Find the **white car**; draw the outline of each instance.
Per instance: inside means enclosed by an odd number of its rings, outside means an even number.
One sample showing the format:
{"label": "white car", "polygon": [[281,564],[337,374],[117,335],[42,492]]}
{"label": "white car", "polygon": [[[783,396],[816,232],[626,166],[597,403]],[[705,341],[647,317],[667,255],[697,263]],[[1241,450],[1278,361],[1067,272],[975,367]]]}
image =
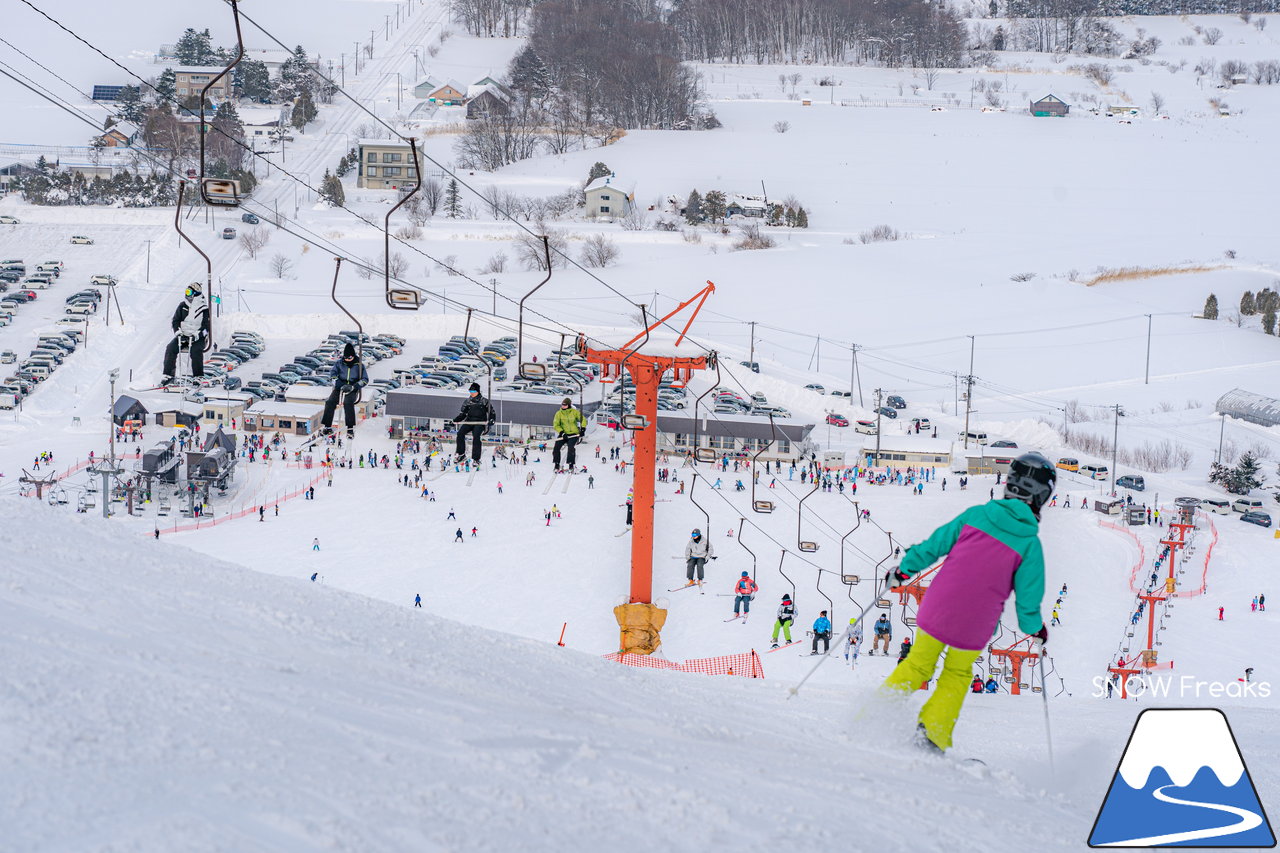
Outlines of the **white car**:
{"label": "white car", "polygon": [[20,220],[12,216],[5,215],[0,217],[0,224],[20,224]]}
{"label": "white car", "polygon": [[90,284],[112,286],[116,285],[119,281],[113,275],[95,275],[90,278]]}
{"label": "white car", "polygon": [[70,238],[70,243],[73,244],[90,245],[94,244],[94,239],[80,235],[75,235]]}
{"label": "white car", "polygon": [[15,363],[17,356],[13,351],[7,350],[0,353],[0,363]]}

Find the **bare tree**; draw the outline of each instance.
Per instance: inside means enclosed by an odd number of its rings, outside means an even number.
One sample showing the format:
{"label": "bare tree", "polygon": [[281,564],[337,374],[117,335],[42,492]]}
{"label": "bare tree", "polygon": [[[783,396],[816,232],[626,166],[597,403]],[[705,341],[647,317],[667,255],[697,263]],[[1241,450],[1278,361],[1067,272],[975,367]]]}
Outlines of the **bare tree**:
{"label": "bare tree", "polygon": [[925,82],[927,90],[932,91],[936,83],[940,76],[940,72],[937,68],[931,67],[926,69],[921,73]]}
{"label": "bare tree", "polygon": [[1165,103],[1164,98],[1158,93],[1153,91],[1151,95],[1151,103],[1153,111],[1158,116],[1163,110]]}
{"label": "bare tree", "polygon": [[[516,246],[518,259],[527,270],[546,271],[543,243],[540,237],[522,231],[517,240]],[[535,225],[535,231],[546,235],[549,243],[551,264],[554,269],[567,266],[567,254],[568,244],[565,232],[559,229],[549,228],[540,222]]]}
{"label": "bare tree", "polygon": [[1206,45],[1215,45],[1221,40],[1223,33],[1219,28],[1211,27],[1205,30],[1203,34],[1203,38]]}
{"label": "bare tree", "polygon": [[239,242],[242,248],[251,259],[256,259],[259,253],[267,244],[270,238],[270,231],[262,228],[251,228],[241,232],[239,236]]}
{"label": "bare tree", "polygon": [[493,171],[509,164],[531,157],[536,153],[540,139],[536,117],[527,112],[512,113],[468,122],[465,134],[454,144],[459,164],[465,168]]}
{"label": "bare tree", "polygon": [[437,213],[442,202],[444,193],[444,186],[437,178],[429,178],[421,182],[418,197],[422,198],[422,203],[432,217]]}
{"label": "bare tree", "polygon": [[478,274],[484,275],[501,273],[505,271],[508,260],[507,255],[503,252],[499,251],[489,258],[487,262],[478,270]]}
{"label": "bare tree", "polygon": [[648,217],[646,209],[638,204],[633,204],[627,210],[620,222],[622,229],[629,231],[644,231],[648,225]]}
{"label": "bare tree", "polygon": [[408,272],[409,264],[407,260],[399,253],[393,253],[387,261],[387,269],[391,277],[397,279],[401,278]]}
{"label": "bare tree", "polygon": [[773,124],[773,129],[780,134],[784,134],[790,130],[790,122],[783,120],[779,120]]}
{"label": "bare tree", "polygon": [[593,268],[600,268],[609,266],[616,262],[620,252],[615,243],[602,234],[595,234],[585,240],[581,255],[581,259],[584,265]]}
{"label": "bare tree", "polygon": [[274,277],[281,279],[285,279],[292,270],[294,265],[293,261],[289,259],[282,253],[277,253],[272,258],[270,262],[270,270]]}

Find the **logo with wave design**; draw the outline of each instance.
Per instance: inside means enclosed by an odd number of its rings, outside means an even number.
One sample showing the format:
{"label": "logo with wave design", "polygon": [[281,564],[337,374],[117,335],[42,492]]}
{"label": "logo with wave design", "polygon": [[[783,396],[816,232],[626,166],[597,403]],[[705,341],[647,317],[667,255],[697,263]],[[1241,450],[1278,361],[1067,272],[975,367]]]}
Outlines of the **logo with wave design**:
{"label": "logo with wave design", "polygon": [[1139,715],[1088,840],[1089,847],[1273,848],[1277,842],[1225,715],[1218,709],[1147,709]]}

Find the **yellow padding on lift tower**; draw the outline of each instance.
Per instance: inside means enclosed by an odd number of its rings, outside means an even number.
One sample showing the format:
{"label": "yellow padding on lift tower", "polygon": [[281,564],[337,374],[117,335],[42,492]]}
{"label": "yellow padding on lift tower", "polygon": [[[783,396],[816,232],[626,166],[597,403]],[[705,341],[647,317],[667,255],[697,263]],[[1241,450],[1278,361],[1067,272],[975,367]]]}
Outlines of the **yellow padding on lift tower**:
{"label": "yellow padding on lift tower", "polygon": [[667,617],[667,611],[649,603],[622,604],[614,608],[614,613],[621,630],[619,650],[625,653],[651,655],[661,644],[660,631]]}

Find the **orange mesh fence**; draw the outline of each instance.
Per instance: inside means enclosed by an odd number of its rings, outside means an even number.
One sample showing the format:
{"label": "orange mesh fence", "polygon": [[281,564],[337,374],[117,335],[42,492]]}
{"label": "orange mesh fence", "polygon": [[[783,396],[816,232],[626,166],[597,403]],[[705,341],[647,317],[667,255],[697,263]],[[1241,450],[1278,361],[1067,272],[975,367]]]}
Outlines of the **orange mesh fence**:
{"label": "orange mesh fence", "polygon": [[632,666],[672,670],[713,675],[729,675],[750,678],[764,678],[762,664],[755,650],[747,653],[698,659],[690,659],[681,663],[662,659],[647,655],[613,653],[602,656],[608,660]]}
{"label": "orange mesh fence", "polygon": [[[194,531],[207,528],[251,515],[257,515],[259,511],[259,505],[255,504],[237,511],[212,518],[197,517],[188,524],[176,524],[172,527],[158,528],[159,533],[164,534]],[[270,504],[274,506],[302,495],[309,489],[328,477],[328,473],[322,473],[311,479],[307,484],[277,498],[272,498]]]}
{"label": "orange mesh fence", "polygon": [[1145,547],[1139,537],[1125,527],[1103,520],[1099,519],[1100,526],[1117,532],[1131,539],[1138,550],[1138,558],[1131,567],[1129,581],[1131,590],[1135,595],[1141,591],[1141,585],[1137,578],[1140,572],[1145,573]]}

